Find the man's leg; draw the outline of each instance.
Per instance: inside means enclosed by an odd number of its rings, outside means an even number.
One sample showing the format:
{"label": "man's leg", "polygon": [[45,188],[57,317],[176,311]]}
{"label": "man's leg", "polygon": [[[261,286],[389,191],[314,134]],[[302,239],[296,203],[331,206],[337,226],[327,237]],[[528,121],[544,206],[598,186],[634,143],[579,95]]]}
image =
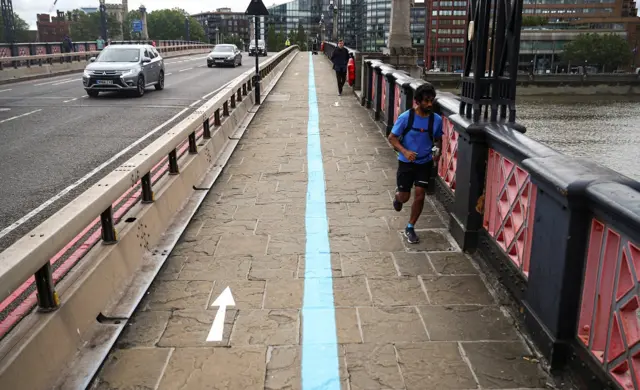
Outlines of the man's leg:
{"label": "man's leg", "polygon": [[340,82],[339,89],[340,93],[342,93],[343,88],[346,81],[346,72],[341,72],[340,78]]}
{"label": "man's leg", "polygon": [[341,72],[339,71],[335,71],[336,75],[337,85],[338,87],[338,91],[341,92],[341,83],[340,85],[341,77]]}
{"label": "man's leg", "polygon": [[415,179],[414,177],[412,164],[410,164],[399,161],[398,163],[397,178],[397,185],[396,192],[394,197],[393,206],[396,211],[400,212],[403,208],[403,204],[407,202],[410,198],[412,185]]}
{"label": "man's leg", "polygon": [[419,242],[419,238],[415,231],[414,227],[418,220],[423,210],[426,194],[426,190],[430,177],[430,173],[433,166],[433,160],[425,164],[417,164],[414,166],[415,180],[414,200],[411,208],[410,219],[405,232],[408,242],[413,244]]}

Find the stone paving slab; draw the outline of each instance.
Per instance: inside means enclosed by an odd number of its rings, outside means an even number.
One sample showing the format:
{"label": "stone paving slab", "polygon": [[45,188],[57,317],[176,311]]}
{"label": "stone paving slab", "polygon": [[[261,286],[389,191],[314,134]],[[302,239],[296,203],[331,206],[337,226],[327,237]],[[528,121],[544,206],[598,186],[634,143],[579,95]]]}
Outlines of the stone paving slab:
{"label": "stone paving slab", "polygon": [[[93,389],[121,389],[302,389],[301,372],[302,344],[302,310],[305,268],[305,215],[309,53],[299,53],[262,106],[227,166],[190,224],[99,373]],[[407,245],[400,234],[408,219],[408,208],[397,214],[390,205],[395,187],[395,156],[365,110],[350,96],[338,97],[331,67],[322,56],[313,56],[325,180],[341,389],[401,389],[412,390],[544,388],[548,380],[514,326],[483,281],[481,273],[448,235],[446,222],[437,214],[434,200],[429,198],[416,228],[423,241],[418,245]],[[232,290],[236,305],[226,311],[222,342],[205,341],[218,309],[210,305],[227,286]]]}

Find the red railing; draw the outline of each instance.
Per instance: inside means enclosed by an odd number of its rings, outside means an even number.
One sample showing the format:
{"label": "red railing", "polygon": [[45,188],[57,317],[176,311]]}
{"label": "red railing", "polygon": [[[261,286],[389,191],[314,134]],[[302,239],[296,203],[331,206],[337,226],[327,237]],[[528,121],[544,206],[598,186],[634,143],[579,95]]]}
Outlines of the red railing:
{"label": "red railing", "polygon": [[483,226],[498,245],[502,249],[524,276],[528,277],[533,227],[533,218],[535,214],[536,196],[536,186],[530,182],[529,174],[513,162],[494,150],[490,148],[486,176],[484,214]]}
{"label": "red railing", "polygon": [[624,389],[640,389],[640,350],[636,347],[640,341],[639,297],[638,292],[640,273],[640,245],[631,241],[616,230],[597,219],[593,219],[589,238],[580,312],[577,334],[579,340],[601,364],[604,370],[610,373],[616,382]]}
{"label": "red railing", "polygon": [[395,88],[394,95],[395,93],[395,98],[394,103],[395,101],[394,108],[394,124],[401,112],[401,86],[397,84],[395,84]]}
{"label": "red railing", "polygon": [[[387,104],[386,98],[387,100],[387,95],[388,83],[385,77],[383,75],[382,79],[381,98],[381,105],[380,110],[382,113],[386,113],[388,109],[386,106]],[[387,118],[387,117],[383,115],[382,118]]]}
{"label": "red railing", "polygon": [[446,117],[442,115],[442,128],[443,132],[442,141],[442,152],[438,167],[438,174],[445,182],[451,190],[455,194],[456,182],[457,152],[459,134],[454,129],[453,123]]}
{"label": "red railing", "polygon": [[376,72],[372,70],[371,72],[372,84],[372,98],[371,100],[372,104],[372,108],[376,109],[376,99],[377,81]]}

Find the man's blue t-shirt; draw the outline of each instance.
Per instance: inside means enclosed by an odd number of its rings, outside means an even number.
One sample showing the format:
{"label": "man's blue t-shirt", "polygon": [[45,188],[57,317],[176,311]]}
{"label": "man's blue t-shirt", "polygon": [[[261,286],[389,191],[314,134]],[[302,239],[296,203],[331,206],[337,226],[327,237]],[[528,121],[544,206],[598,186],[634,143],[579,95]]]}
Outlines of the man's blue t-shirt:
{"label": "man's blue t-shirt", "polygon": [[[428,133],[429,125],[429,118],[420,116],[416,113],[414,116],[413,128],[403,137],[402,144],[406,149],[418,153],[414,163],[423,164],[432,160],[432,149],[433,145]],[[407,110],[398,117],[391,132],[397,137],[401,137],[408,123],[410,110]],[[433,139],[442,137],[443,133],[442,128],[442,118],[439,114],[434,114],[433,129]],[[398,160],[404,162],[409,163],[410,161],[406,159],[402,153],[399,153]]]}

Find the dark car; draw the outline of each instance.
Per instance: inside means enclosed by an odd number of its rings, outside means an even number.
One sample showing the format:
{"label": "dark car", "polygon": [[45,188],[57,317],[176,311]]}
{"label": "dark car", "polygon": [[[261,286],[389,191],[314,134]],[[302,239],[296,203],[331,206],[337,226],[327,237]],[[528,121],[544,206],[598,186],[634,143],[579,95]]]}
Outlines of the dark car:
{"label": "dark car", "polygon": [[255,40],[251,40],[250,43],[249,52],[249,56],[256,56],[254,55],[262,56],[266,56],[268,55],[265,42],[264,40],[258,40],[258,45],[256,49]]}
{"label": "dark car", "polygon": [[242,54],[240,50],[235,45],[231,44],[220,44],[216,45],[212,52],[211,51],[207,57],[207,63],[208,67],[219,66],[231,66],[233,67],[242,65]]}

